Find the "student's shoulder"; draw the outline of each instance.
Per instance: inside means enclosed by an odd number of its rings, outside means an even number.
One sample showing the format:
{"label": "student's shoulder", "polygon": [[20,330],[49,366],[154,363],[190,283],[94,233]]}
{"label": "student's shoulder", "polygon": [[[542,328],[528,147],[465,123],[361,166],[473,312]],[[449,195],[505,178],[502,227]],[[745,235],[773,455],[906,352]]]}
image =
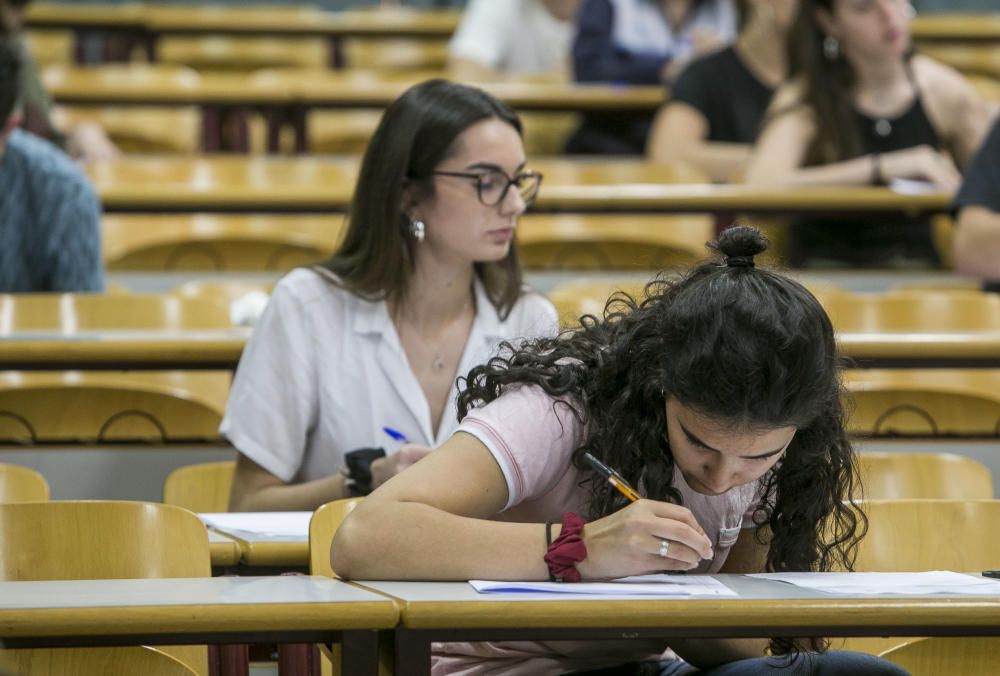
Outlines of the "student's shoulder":
{"label": "student's shoulder", "polygon": [[329,314],[348,313],[357,298],[340,284],[339,278],[333,273],[319,266],[297,268],[288,273],[277,282],[272,293],[270,302],[288,307],[296,306],[302,309],[313,309]]}
{"label": "student's shoulder", "polygon": [[505,323],[516,329],[523,328],[534,334],[539,332],[553,333],[558,324],[558,315],[554,305],[546,296],[525,284]]}
{"label": "student's shoulder", "polygon": [[922,54],[915,54],[911,60],[911,67],[914,77],[921,92],[928,98],[944,107],[948,112],[957,112],[970,103],[978,99],[975,90],[969,81],[955,68]]}
{"label": "student's shoulder", "polygon": [[80,188],[92,194],[91,185],[80,168],[61,150],[46,140],[23,130],[15,130],[8,139],[5,154],[9,152],[25,179],[34,185],[49,190],[57,190],[59,186]]}

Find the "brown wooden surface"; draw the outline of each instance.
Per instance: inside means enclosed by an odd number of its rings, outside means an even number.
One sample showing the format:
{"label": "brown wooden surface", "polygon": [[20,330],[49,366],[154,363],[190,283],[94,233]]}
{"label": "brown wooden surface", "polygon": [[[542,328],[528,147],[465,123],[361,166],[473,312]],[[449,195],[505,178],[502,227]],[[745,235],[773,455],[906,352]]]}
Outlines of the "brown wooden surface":
{"label": "brown wooden surface", "polygon": [[106,267],[110,270],[188,270],[211,271],[250,270],[256,271],[273,270],[285,271],[297,266],[321,260],[331,255],[342,234],[344,218],[338,215],[269,215],[238,215],[118,214],[105,216],[102,220],[103,253]]}
{"label": "brown wooden surface", "polygon": [[6,669],[11,673],[20,676],[51,676],[55,674],[71,674],[75,676],[133,676],[139,674],[146,676],[195,676],[196,672],[169,654],[148,646],[132,646],[130,647],[101,648],[25,649],[0,649],[0,669]]}
{"label": "brown wooden surface", "polygon": [[460,14],[453,10],[411,10],[404,8],[326,12],[313,7],[267,6],[252,7],[159,5],[135,2],[107,4],[81,4],[64,2],[36,2],[27,9],[26,22],[29,26],[57,28],[114,28],[143,29],[154,34],[243,34],[351,36],[449,38],[457,25]]}
{"label": "brown wooden surface", "polygon": [[[831,212],[913,214],[945,211],[951,203],[947,194],[901,195],[886,188],[870,187],[761,188],[752,186],[707,184],[699,171],[679,166],[659,165],[639,160],[614,161],[559,159],[537,159],[530,165],[545,174],[535,211],[570,212],[730,212],[802,213]],[[353,192],[358,160],[351,157],[323,157],[283,158],[210,156],[198,158],[127,158],[114,162],[89,165],[85,169],[94,182],[107,212],[156,210],[189,211],[275,210],[313,212],[338,212],[346,210]]]}
{"label": "brown wooden surface", "polygon": [[917,42],[940,41],[1000,41],[1000,16],[996,13],[962,13],[948,14],[928,13],[915,18],[911,25],[912,36]]}
{"label": "brown wooden surface", "polygon": [[165,503],[182,507],[196,513],[215,513],[228,511],[229,497],[235,465],[235,461],[221,461],[217,462],[192,464],[173,470],[164,481],[163,498]]}
{"label": "brown wooden surface", "polygon": [[1000,638],[938,637],[918,640],[882,654],[885,658],[909,671],[912,676],[936,676],[950,673],[965,676],[994,676],[997,672],[997,656],[1000,651]]}
{"label": "brown wooden surface", "polygon": [[0,439],[5,443],[89,443],[130,441],[161,443],[216,441],[230,388],[231,374],[226,371],[163,371],[143,373],[127,372],[44,372],[4,371],[0,374]]}
{"label": "brown wooden surface", "polygon": [[864,452],[859,454],[859,461],[865,498],[871,500],[894,499],[990,499],[994,498],[993,481],[989,468],[981,463],[970,458],[948,453]]}
{"label": "brown wooden surface", "polygon": [[845,373],[845,384],[851,395],[852,403],[847,425],[851,433],[864,435],[959,436],[993,437],[1000,434],[1000,369],[855,369]]}
{"label": "brown wooden surface", "polygon": [[319,507],[314,513],[309,525],[309,564],[310,574],[335,577],[330,561],[331,544],[334,536],[341,523],[360,502],[362,498],[350,498],[330,502]]}
{"label": "brown wooden surface", "polygon": [[[17,581],[203,577],[211,575],[210,553],[206,529],[194,514],[173,506],[149,503],[117,501],[59,501],[0,505],[0,539],[3,543],[3,554],[0,558],[0,580]],[[204,647],[187,646],[169,649],[171,653],[202,674],[207,673],[207,653]]]}
{"label": "brown wooden surface", "polygon": [[0,503],[43,501],[49,499],[49,486],[43,475],[34,469],[6,463],[0,463]]}
{"label": "brown wooden surface", "polygon": [[229,328],[229,320],[212,304],[167,295],[145,294],[90,294],[33,293],[29,294],[0,294],[0,338],[35,332],[51,332],[69,335],[83,332],[104,331],[195,331]]}

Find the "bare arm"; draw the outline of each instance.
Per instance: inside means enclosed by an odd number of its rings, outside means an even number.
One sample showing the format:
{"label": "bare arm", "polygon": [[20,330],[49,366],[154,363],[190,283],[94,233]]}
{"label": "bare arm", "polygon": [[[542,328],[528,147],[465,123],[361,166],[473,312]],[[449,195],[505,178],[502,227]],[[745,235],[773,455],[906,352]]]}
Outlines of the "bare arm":
{"label": "bare arm", "polygon": [[305,483],[287,484],[242,454],[238,458],[230,495],[229,510],[235,511],[311,511],[330,501],[347,497],[343,474],[337,474]]}
{"label": "bare arm", "polygon": [[952,151],[958,164],[964,167],[971,161],[997,116],[998,108],[997,103],[984,100],[966,78],[956,70],[927,57],[919,55],[913,58],[914,73],[924,97],[925,106],[935,128],[939,129],[948,148]]}
{"label": "bare arm", "polygon": [[981,206],[971,206],[961,209],[954,240],[954,251],[956,266],[961,274],[987,279],[1000,279],[1000,214]]}
{"label": "bare arm", "polygon": [[770,121],[762,132],[753,151],[746,174],[746,183],[757,185],[869,185],[876,176],[887,181],[898,178],[927,180],[946,193],[957,191],[961,177],[952,160],[928,146],[919,146],[875,156],[868,155],[818,166],[804,167],[807,150],[816,132],[812,114],[804,107],[795,105],[797,95],[793,85],[786,85],[775,96]]}
{"label": "bare arm", "polygon": [[656,162],[683,162],[699,168],[706,172],[713,181],[729,182],[742,177],[750,157],[750,145],[712,142],[707,140],[709,124],[701,112],[686,103],[674,102],[662,108],[656,117],[646,153]]}
{"label": "bare arm", "polygon": [[[544,524],[490,521],[507,504],[508,492],[504,475],[487,448],[473,436],[459,431],[439,449],[368,496],[340,527],[331,548],[331,564],[339,576],[358,579],[465,580],[479,578],[506,580],[544,580],[549,576],[543,559],[546,549]],[[689,569],[710,553],[710,542],[687,509],[644,499],[612,515],[587,524],[582,535],[588,556],[576,566],[585,579],[596,579],[668,569]],[[660,537],[672,540],[671,558],[665,560],[657,555]],[[560,529],[556,524],[552,534],[557,537]]]}

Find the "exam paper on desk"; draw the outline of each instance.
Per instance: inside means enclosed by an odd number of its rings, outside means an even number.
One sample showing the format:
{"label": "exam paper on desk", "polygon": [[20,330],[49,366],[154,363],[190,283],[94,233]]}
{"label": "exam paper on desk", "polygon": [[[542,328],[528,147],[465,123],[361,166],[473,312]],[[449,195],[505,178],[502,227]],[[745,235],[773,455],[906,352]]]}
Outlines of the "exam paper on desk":
{"label": "exam paper on desk", "polygon": [[630,595],[679,596],[737,596],[736,592],[711,576],[654,574],[621,578],[605,582],[564,583],[537,581],[497,581],[471,580],[470,584],[480,593],[545,593],[599,595]]}
{"label": "exam paper on desk", "polygon": [[300,512],[254,512],[232,513],[202,513],[198,515],[205,524],[221,532],[245,539],[257,540],[308,541],[309,525],[313,512],[302,511]]}
{"label": "exam paper on desk", "polygon": [[929,571],[925,572],[903,572],[881,573],[874,572],[820,573],[813,572],[801,573],[766,573],[746,575],[750,577],[788,583],[800,587],[829,593],[848,595],[889,594],[914,595],[947,594],[1000,595],[1000,582],[976,576],[948,571]]}

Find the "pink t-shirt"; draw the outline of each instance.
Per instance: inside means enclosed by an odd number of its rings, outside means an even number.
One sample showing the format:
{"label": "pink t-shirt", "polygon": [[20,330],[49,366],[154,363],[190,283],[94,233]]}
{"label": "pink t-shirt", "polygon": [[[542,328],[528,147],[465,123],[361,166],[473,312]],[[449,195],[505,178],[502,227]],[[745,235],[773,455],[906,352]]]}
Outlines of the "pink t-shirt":
{"label": "pink t-shirt", "polygon": [[[579,483],[589,475],[573,466],[571,455],[584,441],[586,429],[567,404],[554,399],[537,386],[524,386],[506,391],[499,399],[469,413],[457,430],[475,436],[488,448],[502,470],[508,486],[508,503],[496,519],[530,523],[558,522],[568,510],[586,514],[589,491]],[[576,670],[593,669],[631,661],[657,660],[666,646],[649,642],[592,641],[585,643],[558,641],[554,642],[452,643],[434,645],[432,674],[561,674]],[[718,496],[703,495],[690,488],[675,465],[672,483],[713,543],[714,558],[703,562],[691,572],[703,574],[719,572],[742,528],[753,527],[753,514],[762,500],[763,481],[740,486]]]}

